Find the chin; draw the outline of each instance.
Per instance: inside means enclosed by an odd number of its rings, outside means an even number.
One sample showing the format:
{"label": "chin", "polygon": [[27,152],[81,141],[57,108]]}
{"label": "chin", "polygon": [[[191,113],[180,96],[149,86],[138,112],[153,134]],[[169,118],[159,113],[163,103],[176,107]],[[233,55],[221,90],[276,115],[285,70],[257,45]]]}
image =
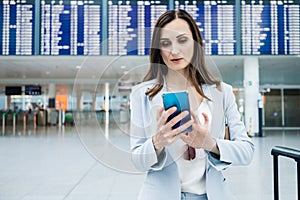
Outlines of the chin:
{"label": "chin", "polygon": [[181,71],[187,69],[188,65],[189,64],[182,64],[180,65],[172,65],[172,68],[171,69],[175,71]]}

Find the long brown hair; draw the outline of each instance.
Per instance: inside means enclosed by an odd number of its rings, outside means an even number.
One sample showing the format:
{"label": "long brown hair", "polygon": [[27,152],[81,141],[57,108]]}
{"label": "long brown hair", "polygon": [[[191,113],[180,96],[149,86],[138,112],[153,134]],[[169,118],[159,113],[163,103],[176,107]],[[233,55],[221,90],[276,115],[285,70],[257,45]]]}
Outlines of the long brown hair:
{"label": "long brown hair", "polygon": [[187,68],[187,74],[190,78],[193,85],[196,89],[199,94],[204,97],[208,99],[204,94],[202,89],[201,84],[215,84],[218,86],[220,85],[220,81],[213,76],[208,69],[205,64],[203,41],[202,37],[194,19],[184,10],[178,9],[180,10],[171,10],[167,11],[160,16],[157,21],[153,32],[150,53],[150,68],[142,81],[148,81],[156,78],[156,82],[153,87],[149,89],[146,93],[151,100],[163,87],[163,77],[168,73],[168,68],[164,62],[161,56],[160,51],[160,38],[161,30],[165,25],[178,18],[185,20],[189,25],[191,31],[193,35],[194,45],[194,54],[192,58],[191,62]]}

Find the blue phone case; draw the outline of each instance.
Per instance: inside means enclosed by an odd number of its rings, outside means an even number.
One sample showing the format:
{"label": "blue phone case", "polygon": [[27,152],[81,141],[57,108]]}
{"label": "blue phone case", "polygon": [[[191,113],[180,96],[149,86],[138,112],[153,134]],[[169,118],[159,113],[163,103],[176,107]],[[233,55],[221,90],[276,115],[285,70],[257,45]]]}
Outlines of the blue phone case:
{"label": "blue phone case", "polygon": [[[166,110],[174,106],[178,108],[177,109],[173,114],[168,117],[167,122],[182,112],[186,110],[189,112],[190,112],[190,106],[189,104],[188,93],[185,91],[181,92],[173,92],[163,93],[163,95],[162,96],[165,110]],[[174,129],[177,128],[185,123],[191,119],[190,113],[189,115],[184,118],[176,123],[172,128]],[[182,132],[189,132],[192,130],[192,126],[191,126],[186,129]]]}

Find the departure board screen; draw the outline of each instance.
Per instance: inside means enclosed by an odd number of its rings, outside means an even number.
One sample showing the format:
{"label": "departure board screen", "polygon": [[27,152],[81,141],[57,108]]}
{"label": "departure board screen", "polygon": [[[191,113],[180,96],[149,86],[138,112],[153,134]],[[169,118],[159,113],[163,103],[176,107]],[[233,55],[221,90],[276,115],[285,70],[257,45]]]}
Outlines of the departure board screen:
{"label": "departure board screen", "polygon": [[102,40],[101,25],[101,0],[91,0],[87,1],[83,0],[41,0],[41,32],[40,47],[41,55],[101,55],[101,44]]}
{"label": "departure board screen", "polygon": [[168,0],[154,1],[135,1],[110,0],[108,3],[108,55],[148,55],[153,28],[159,16],[168,9],[169,2]]}
{"label": "departure board screen", "polygon": [[[241,0],[236,6],[236,0],[159,0],[155,1],[149,0],[106,0],[104,6],[102,0],[0,0],[0,55],[32,55],[36,54],[45,55],[149,55],[152,34],[155,23],[159,16],[169,9],[169,4],[174,2],[174,9],[183,9],[190,13],[195,20],[203,37],[205,55],[300,55],[300,0]],[[108,16],[102,16],[102,10]],[[236,9],[240,9],[240,13],[236,13]]]}
{"label": "departure board screen", "polygon": [[175,9],[183,9],[190,13],[196,22],[199,28],[203,38],[204,42],[205,54],[210,55],[232,55],[236,54],[236,39],[235,26],[236,22],[235,11],[235,0],[221,0],[223,1],[215,0],[208,0],[194,1],[178,0],[174,1],[175,5]]}
{"label": "departure board screen", "polygon": [[241,0],[241,12],[242,34],[242,54],[249,55],[275,55],[279,54],[286,55],[300,54],[300,0]]}
{"label": "departure board screen", "polygon": [[0,0],[0,55],[34,55],[34,17],[35,11],[34,4],[34,0]]}

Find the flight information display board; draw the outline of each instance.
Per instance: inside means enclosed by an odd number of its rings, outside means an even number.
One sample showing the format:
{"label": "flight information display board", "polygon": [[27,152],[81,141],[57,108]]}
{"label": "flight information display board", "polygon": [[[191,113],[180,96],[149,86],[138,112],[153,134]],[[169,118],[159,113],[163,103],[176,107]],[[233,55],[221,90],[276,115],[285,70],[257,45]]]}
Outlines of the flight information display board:
{"label": "flight information display board", "polygon": [[[205,54],[212,55],[300,55],[300,0],[240,0],[236,6],[236,0],[159,0],[155,1],[149,0],[107,0],[105,6],[101,0],[0,0],[0,55],[32,55],[36,54],[45,55],[148,55],[150,46],[153,28],[159,16],[169,8],[170,2],[175,4],[170,6],[175,9],[183,9],[189,12],[196,21],[203,38]],[[108,15],[102,17],[102,11]],[[240,9],[240,13],[236,13],[236,9]]]}
{"label": "flight information display board", "polygon": [[83,0],[41,0],[41,28],[40,51],[41,55],[101,55],[101,44],[102,40],[101,21],[101,8],[102,0],[91,0],[87,1]]}
{"label": "flight information display board", "polygon": [[190,13],[195,20],[199,28],[203,38],[204,42],[205,54],[210,55],[232,55],[236,54],[236,39],[235,26],[236,22],[235,5],[235,0],[203,0],[199,1],[175,0],[175,9],[183,9]]}
{"label": "flight information display board", "polygon": [[119,0],[109,0],[108,3],[108,55],[148,55],[153,28],[155,24],[158,17],[169,8],[169,0],[153,1],[141,1]]}
{"label": "flight information display board", "polygon": [[0,0],[0,55],[34,55],[34,17],[35,11],[34,4],[34,0]]}
{"label": "flight information display board", "polygon": [[241,0],[241,13],[242,35],[242,54],[249,55],[275,55],[279,54],[286,55],[300,54],[300,0]]}

